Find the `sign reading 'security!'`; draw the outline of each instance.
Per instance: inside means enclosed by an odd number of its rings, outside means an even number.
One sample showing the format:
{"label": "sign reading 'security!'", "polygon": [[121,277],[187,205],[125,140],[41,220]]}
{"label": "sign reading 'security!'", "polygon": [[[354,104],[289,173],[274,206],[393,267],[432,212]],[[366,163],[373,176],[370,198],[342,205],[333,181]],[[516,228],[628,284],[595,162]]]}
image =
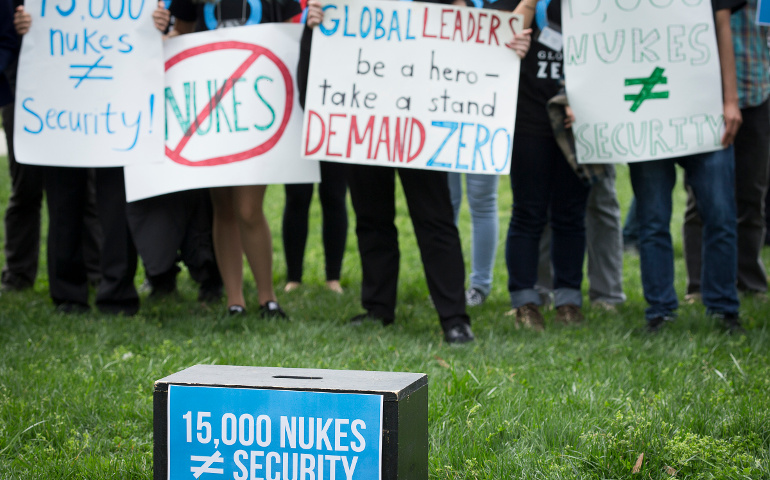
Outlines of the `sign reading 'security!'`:
{"label": "sign reading 'security!'", "polygon": [[564,58],[567,93],[576,118],[573,128],[579,163],[607,163],[630,162],[677,157],[720,149],[723,129],[721,76],[712,9],[710,0],[638,0],[592,1],[562,0],[562,10],[565,54]]}
{"label": "sign reading 'security!'", "polygon": [[25,8],[33,18],[30,30],[23,38],[17,81],[14,134],[16,157],[20,163],[41,165],[91,167],[122,166],[145,162],[160,162],[163,158],[163,120],[162,101],[163,73],[161,33],[153,26],[152,14],[158,3],[148,0],[25,0]]}
{"label": "sign reading 'security!'", "polygon": [[383,399],[382,395],[170,385],[168,392],[168,479],[233,479],[237,480],[274,479],[301,479],[374,480],[381,479]]}
{"label": "sign reading 'security!'", "polygon": [[514,52],[505,46],[521,28],[521,18],[506,12],[405,2],[332,0],[324,5],[324,21],[314,31],[303,128],[302,153],[307,158],[360,164],[492,174],[509,173],[515,119],[520,60]]}

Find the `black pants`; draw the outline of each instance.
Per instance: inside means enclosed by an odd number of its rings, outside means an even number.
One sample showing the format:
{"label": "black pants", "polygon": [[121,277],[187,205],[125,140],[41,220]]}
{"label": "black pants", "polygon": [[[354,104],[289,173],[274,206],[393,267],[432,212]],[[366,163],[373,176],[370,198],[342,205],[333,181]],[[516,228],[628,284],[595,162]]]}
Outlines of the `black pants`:
{"label": "black pants", "polygon": [[[49,216],[48,251],[48,265],[50,294],[55,304],[71,303],[84,305],[88,304],[88,285],[83,249],[83,218],[87,206],[89,169],[65,167],[44,167],[44,178]],[[137,264],[136,251],[127,225],[123,168],[95,168],[96,205],[103,236],[100,264],[101,277],[97,291],[96,305],[102,312],[133,314],[138,310],[139,302],[134,280]]]}
{"label": "black pants", "polygon": [[9,104],[2,108],[3,127],[6,135],[8,150],[8,159],[11,183],[11,192],[4,218],[5,228],[5,243],[4,250],[6,262],[2,270],[2,285],[12,289],[22,289],[31,287],[35,281],[38,266],[42,199],[43,195],[43,171],[41,167],[16,163],[13,144],[14,104]]}
{"label": "black pants", "polygon": [[152,285],[163,289],[166,283],[174,286],[177,271],[176,262],[181,259],[187,267],[191,277],[203,287],[208,288],[222,287],[222,283],[213,249],[212,230],[213,212],[208,188],[171,193],[134,202],[127,204],[127,216],[129,225],[135,244],[144,264],[145,272]]}
{"label": "black pants", "polygon": [[363,273],[362,288],[362,305],[372,315],[393,320],[395,313],[400,256],[398,242],[398,234],[395,224],[395,176],[398,172],[403,187],[421,256],[429,290],[443,328],[447,329],[459,323],[470,323],[465,307],[464,287],[465,273],[459,234],[454,221],[446,174],[433,171],[353,165],[349,166],[349,187],[357,220],[356,229]]}
{"label": "black pants", "polygon": [[[322,235],[325,257],[325,272],[327,281],[340,279],[342,261],[346,245],[348,224],[346,198],[347,186],[347,166],[339,163],[320,162],[321,182],[318,189],[322,210]],[[287,267],[287,281],[301,282],[303,274],[303,262],[308,232],[308,216],[314,188],[312,184],[286,184],[285,189],[286,198],[283,218],[282,235]]]}

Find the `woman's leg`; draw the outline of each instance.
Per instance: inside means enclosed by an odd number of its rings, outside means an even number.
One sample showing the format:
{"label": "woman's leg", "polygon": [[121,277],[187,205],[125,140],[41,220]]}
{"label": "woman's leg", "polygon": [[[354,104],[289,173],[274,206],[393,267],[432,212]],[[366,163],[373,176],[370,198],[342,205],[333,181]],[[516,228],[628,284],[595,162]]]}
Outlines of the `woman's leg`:
{"label": "woman's leg", "polygon": [[214,249],[218,266],[223,280],[228,306],[238,305],[245,306],[245,300],[243,294],[243,273],[241,237],[238,232],[238,222],[235,215],[234,192],[234,187],[210,188],[213,210],[213,237]]}
{"label": "woman's leg", "polygon": [[321,162],[321,177],[322,181],[319,185],[319,197],[321,202],[323,222],[322,233],[326,264],[326,277],[327,285],[332,291],[342,292],[339,281],[341,277],[341,268],[346,244],[348,225],[346,197],[347,191],[347,165],[328,162]]}
{"label": "woman's leg", "polygon": [[240,242],[257,285],[259,304],[264,305],[270,301],[277,301],[273,286],[272,269],[272,243],[270,229],[263,211],[263,201],[267,186],[262,185],[232,187],[237,223],[240,233]]}

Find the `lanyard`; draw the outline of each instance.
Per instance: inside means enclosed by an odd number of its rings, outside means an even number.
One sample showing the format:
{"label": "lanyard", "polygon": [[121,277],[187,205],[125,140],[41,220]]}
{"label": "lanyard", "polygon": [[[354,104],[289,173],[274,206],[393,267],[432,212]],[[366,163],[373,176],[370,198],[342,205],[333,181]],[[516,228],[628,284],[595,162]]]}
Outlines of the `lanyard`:
{"label": "lanyard", "polygon": [[536,7],[536,12],[535,16],[537,25],[540,30],[542,30],[548,26],[547,9],[550,4],[551,0],[538,0]]}

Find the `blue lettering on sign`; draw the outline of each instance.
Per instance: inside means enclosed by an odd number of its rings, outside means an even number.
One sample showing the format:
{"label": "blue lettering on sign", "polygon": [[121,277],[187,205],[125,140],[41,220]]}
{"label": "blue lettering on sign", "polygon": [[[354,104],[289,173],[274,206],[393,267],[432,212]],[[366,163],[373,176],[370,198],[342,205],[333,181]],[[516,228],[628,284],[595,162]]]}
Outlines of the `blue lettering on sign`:
{"label": "blue lettering on sign", "polygon": [[286,478],[291,479],[332,479],[379,478],[381,470],[382,396],[375,395],[187,386],[170,385],[168,396],[168,430],[169,480],[197,478],[230,478],[238,480]]}
{"label": "blue lettering on sign", "polygon": [[319,25],[320,32],[327,37],[340,33],[345,37],[353,37],[368,38],[373,31],[372,39],[399,42],[407,40],[415,40],[416,36],[412,33],[411,10],[406,11],[406,19],[399,17],[399,11],[395,9],[385,10],[378,8],[362,7],[359,12],[354,8],[352,12],[350,6],[345,6],[340,15],[337,11],[338,7],[334,5],[327,5],[323,7],[324,13],[324,23]]}
{"label": "blue lettering on sign", "polygon": [[[109,17],[115,20],[122,19],[126,10],[130,19],[135,20],[139,19],[144,8],[145,4],[145,0],[88,0],[88,12],[90,17],[94,19],[98,19],[102,17],[107,10]],[[54,7],[61,17],[67,17],[75,11],[77,5],[76,0],[65,0]],[[41,5],[40,17],[46,17],[47,0],[42,0]],[[101,2],[101,10],[94,10],[94,6],[95,2]],[[134,5],[135,1],[139,3],[138,7]],[[167,6],[171,3],[168,1]],[[138,8],[138,11],[133,12]],[[68,4],[63,2],[70,2]]]}
{"label": "blue lettering on sign", "polygon": [[[506,128],[499,128],[491,135],[488,127],[484,125],[464,122],[438,121],[433,121],[431,126],[448,129],[446,136],[426,164],[425,166],[469,172],[486,172],[490,170],[500,173],[506,169],[510,158],[509,154],[511,146],[511,134]],[[461,157],[469,145],[465,143],[463,136],[465,128],[476,125],[475,138],[473,142],[473,151],[470,165],[461,161]],[[438,160],[446,148],[448,156],[452,153],[447,146],[452,139],[452,145],[455,145],[453,138],[455,132],[459,132],[456,142],[456,150],[454,163],[442,162]],[[506,141],[505,148],[495,150],[496,141]],[[494,157],[496,152],[505,152],[505,157],[501,159]],[[484,151],[488,152],[489,168],[484,160]],[[498,135],[503,135],[499,140]]]}

